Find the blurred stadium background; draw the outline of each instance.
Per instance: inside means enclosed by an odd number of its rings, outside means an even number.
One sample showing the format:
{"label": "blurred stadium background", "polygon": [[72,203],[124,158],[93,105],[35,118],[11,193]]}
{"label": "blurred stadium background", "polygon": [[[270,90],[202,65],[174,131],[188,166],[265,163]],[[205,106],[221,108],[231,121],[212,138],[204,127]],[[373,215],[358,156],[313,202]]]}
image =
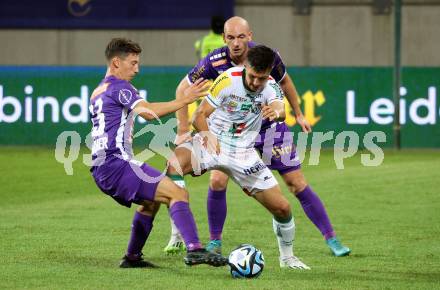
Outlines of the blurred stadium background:
{"label": "blurred stadium background", "polygon": [[[362,135],[369,130],[379,130],[387,133],[386,146],[391,147],[393,143],[393,77],[395,28],[392,2],[388,0],[305,0],[297,1],[281,0],[193,1],[140,2],[68,0],[40,2],[22,0],[13,2],[2,1],[0,5],[0,37],[2,44],[0,59],[1,130],[0,144],[53,144],[61,129],[75,129],[83,135],[89,130],[86,100],[104,73],[105,60],[102,52],[111,37],[124,36],[139,42],[144,50],[141,59],[143,67],[140,75],[134,82],[138,89],[147,90],[151,101],[168,100],[174,96],[175,87],[188,70],[197,61],[193,43],[207,32],[211,14],[221,14],[228,17],[234,14],[242,16],[249,21],[254,32],[254,39],[279,50],[300,93],[305,116],[315,127],[315,131],[330,131],[354,130]],[[401,11],[401,46],[402,84],[401,95],[402,147],[440,147],[440,105],[438,99],[440,52],[440,1],[428,0],[404,0]],[[64,103],[71,95],[83,98],[74,100]],[[289,115],[288,124],[294,125],[294,118]]]}
{"label": "blurred stadium background", "polygon": [[[440,0],[401,0],[401,85],[400,92],[401,150],[396,152],[393,132],[395,43],[396,37],[394,0],[192,0],[188,1],[56,0],[38,1],[24,0],[0,1],[0,262],[0,288],[54,288],[123,289],[127,288],[182,289],[202,288],[257,289],[329,288],[333,289],[420,288],[438,288],[440,284],[440,214],[439,183],[440,160]],[[339,233],[353,250],[353,255],[346,259],[334,259],[324,251],[323,243],[294,200],[294,212],[298,223],[297,248],[301,256],[314,270],[309,273],[284,273],[277,268],[276,251],[268,216],[232,185],[228,196],[231,212],[225,232],[227,250],[242,242],[253,242],[261,245],[269,264],[261,278],[251,283],[232,281],[225,271],[205,268],[185,269],[179,258],[162,256],[161,250],[168,237],[168,222],[165,210],[161,211],[146,254],[165,267],[153,275],[147,271],[120,272],[116,266],[128,238],[131,211],[118,207],[98,192],[82,162],[82,151],[74,165],[74,176],[67,176],[62,165],[55,160],[54,152],[57,135],[70,129],[80,133],[82,146],[89,131],[88,100],[91,92],[105,74],[104,48],[112,37],[127,37],[140,43],[143,48],[141,74],[132,82],[151,101],[163,101],[172,99],[178,82],[197,61],[193,43],[208,32],[210,17],[215,14],[242,16],[250,22],[255,41],[278,49],[297,87],[305,117],[312,123],[314,131],[353,131],[359,134],[361,148],[365,133],[373,130],[386,132],[386,141],[376,143],[386,149],[383,165],[371,168],[362,167],[358,154],[348,160],[346,170],[337,171],[331,150],[324,152],[319,166],[305,167],[306,177],[320,192]],[[197,180],[188,179],[190,192],[197,191],[192,200],[202,238],[207,236],[204,202],[208,179],[204,176]],[[291,113],[286,120],[295,132],[299,130]],[[136,144],[145,147],[146,139],[138,138]],[[152,160],[158,167],[163,166],[163,159]],[[323,145],[330,148],[334,143],[334,138]],[[266,224],[264,232],[259,224]]]}

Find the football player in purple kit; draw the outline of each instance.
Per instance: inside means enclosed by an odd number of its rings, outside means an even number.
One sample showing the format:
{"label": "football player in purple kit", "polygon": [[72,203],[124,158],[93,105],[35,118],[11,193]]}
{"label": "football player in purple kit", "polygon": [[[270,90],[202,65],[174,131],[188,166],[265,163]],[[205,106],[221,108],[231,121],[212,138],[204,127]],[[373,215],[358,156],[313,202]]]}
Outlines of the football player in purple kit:
{"label": "football player in purple kit", "polygon": [[[256,142],[255,147],[262,154],[263,160],[270,160],[269,169],[278,171],[291,192],[296,196],[307,216],[320,231],[332,253],[336,256],[347,256],[351,250],[339,241],[330,221],[323,203],[317,195],[308,184],[300,168],[300,163],[293,143],[293,137],[285,122],[263,122],[260,133],[260,142]],[[242,66],[246,58],[248,49],[256,45],[252,40],[252,32],[247,21],[240,17],[235,16],[226,21],[223,35],[226,46],[213,51],[198,63],[179,84],[176,91],[176,99],[181,99],[185,90],[199,78],[214,79],[221,73],[234,66]],[[207,249],[214,252],[221,253],[221,241],[223,228],[227,213],[226,194],[228,176],[219,171],[211,171],[210,182],[208,192],[207,205],[210,239]],[[296,120],[304,132],[311,132],[311,127],[305,119],[298,104],[298,95],[292,80],[287,73],[279,54],[277,55],[271,75],[280,86],[293,109]],[[177,144],[185,140],[190,130],[187,105],[177,112],[178,124],[178,133]],[[164,251],[168,253],[179,252],[182,247],[179,232],[171,221],[171,238]],[[273,147],[268,149],[263,146],[269,140],[273,140]],[[184,180],[178,180],[177,184],[184,186]],[[272,148],[277,148],[278,152],[274,155]],[[290,142],[282,142],[287,139]]]}
{"label": "football player in purple kit", "polygon": [[139,70],[139,56],[142,50],[138,44],[130,40],[121,38],[114,38],[108,44],[105,53],[108,62],[106,76],[92,94],[89,107],[93,126],[91,134],[93,139],[92,154],[93,163],[91,169],[92,175],[99,189],[122,205],[129,207],[134,203],[139,205],[133,219],[130,238],[127,251],[120,264],[120,268],[132,268],[155,267],[155,265],[143,259],[142,250],[153,226],[153,221],[161,203],[165,203],[169,208],[170,215],[181,234],[188,250],[184,260],[187,265],[204,264],[215,266],[222,266],[227,264],[227,259],[219,255],[206,251],[202,246],[199,239],[195,222],[188,203],[188,193],[158,171],[147,164],[134,160],[132,150],[132,129],[134,116],[138,115],[148,120],[171,113],[207,94],[207,86],[206,81],[198,80],[187,89],[181,99],[162,103],[149,103],[141,98],[130,82]]}

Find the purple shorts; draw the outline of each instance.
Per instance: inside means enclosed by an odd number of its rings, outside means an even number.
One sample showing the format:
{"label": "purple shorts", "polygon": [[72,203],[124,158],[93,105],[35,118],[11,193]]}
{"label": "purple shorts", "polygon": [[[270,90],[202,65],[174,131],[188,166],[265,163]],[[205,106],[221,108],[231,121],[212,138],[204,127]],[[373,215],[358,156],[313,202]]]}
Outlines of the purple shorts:
{"label": "purple shorts", "polygon": [[264,162],[269,169],[278,171],[282,175],[300,168],[301,167],[299,159],[296,153],[296,148],[293,142],[293,136],[287,125],[283,122],[279,122],[272,126],[260,131],[260,139],[256,142],[254,147],[259,151]]}
{"label": "purple shorts", "polygon": [[147,164],[138,162],[129,162],[118,158],[114,158],[97,167],[93,167],[91,171],[97,185],[101,190],[101,191],[110,196],[119,203],[130,208],[132,203],[139,204],[144,200],[153,201],[155,197],[156,190],[159,183],[164,177],[162,173]]}

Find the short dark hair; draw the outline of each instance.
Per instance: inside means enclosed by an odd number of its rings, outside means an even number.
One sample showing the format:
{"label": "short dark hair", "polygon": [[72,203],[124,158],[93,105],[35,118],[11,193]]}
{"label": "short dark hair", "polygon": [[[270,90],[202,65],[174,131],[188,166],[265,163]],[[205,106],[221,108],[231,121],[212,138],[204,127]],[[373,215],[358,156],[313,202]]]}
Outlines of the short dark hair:
{"label": "short dark hair", "polygon": [[142,50],[139,44],[128,39],[124,38],[113,38],[108,44],[105,51],[105,55],[107,59],[107,60],[111,60],[113,57],[117,56],[123,58],[125,58],[127,55],[131,53],[135,54],[139,54],[143,51]]}
{"label": "short dark hair", "polygon": [[275,52],[270,48],[266,46],[262,45],[257,45],[257,46],[250,48],[247,55],[247,59],[248,63],[255,71],[259,72],[263,72],[267,70],[273,66],[275,58]]}
{"label": "short dark hair", "polygon": [[225,20],[223,16],[219,16],[217,15],[211,17],[211,28],[215,34],[222,34],[224,30],[224,26]]}

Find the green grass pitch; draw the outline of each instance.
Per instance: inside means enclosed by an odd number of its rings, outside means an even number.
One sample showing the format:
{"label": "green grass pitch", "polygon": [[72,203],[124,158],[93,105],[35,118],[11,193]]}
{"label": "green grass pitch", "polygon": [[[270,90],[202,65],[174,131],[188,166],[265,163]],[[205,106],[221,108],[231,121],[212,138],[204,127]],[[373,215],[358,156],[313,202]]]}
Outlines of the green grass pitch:
{"label": "green grass pitch", "polygon": [[[286,289],[425,289],[440,288],[440,151],[386,151],[384,163],[378,167],[365,167],[361,165],[359,154],[345,161],[345,170],[336,170],[332,151],[322,152],[320,166],[304,166],[304,172],[309,182],[324,202],[336,231],[344,243],[352,249],[352,256],[337,259],[331,256],[320,234],[304,214],[299,204],[282,184],[283,190],[291,202],[297,227],[294,252],[312,267],[312,271],[297,271],[281,270],[278,265],[278,252],[269,214],[251,198],[247,197],[236,185],[230,184],[228,192],[228,214],[224,234],[224,252],[228,253],[233,247],[244,242],[254,244],[263,251],[267,264],[260,278],[253,280],[231,279],[227,268],[213,268],[203,265],[190,268],[183,264],[182,256],[165,256],[161,250],[168,240],[169,222],[165,207],[161,208],[144,251],[146,257],[162,267],[158,269],[118,269],[118,263],[126,248],[134,208],[128,209],[118,205],[110,198],[99,192],[81,158],[74,163],[74,176],[67,176],[61,164],[55,161],[53,148],[27,147],[0,147],[0,289],[21,289],[28,288],[51,289]],[[206,243],[208,235],[205,205],[208,175],[197,178],[186,178],[191,198],[191,206],[198,224],[200,238]],[[152,163],[160,168],[162,161],[157,160]]]}

